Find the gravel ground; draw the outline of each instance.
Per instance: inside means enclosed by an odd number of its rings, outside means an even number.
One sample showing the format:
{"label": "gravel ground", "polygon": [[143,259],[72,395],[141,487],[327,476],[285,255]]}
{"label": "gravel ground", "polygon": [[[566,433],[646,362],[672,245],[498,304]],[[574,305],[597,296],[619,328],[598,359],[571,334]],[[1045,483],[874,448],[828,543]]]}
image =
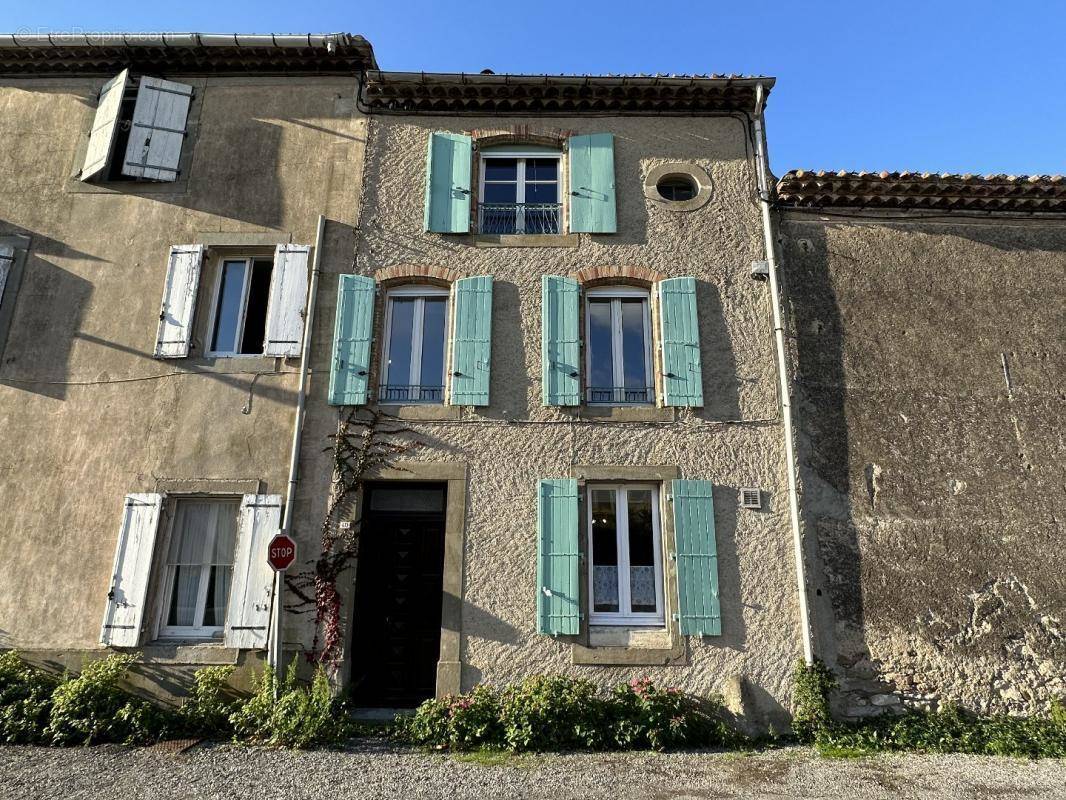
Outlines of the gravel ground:
{"label": "gravel ground", "polygon": [[0,798],[182,798],[329,799],[356,798],[637,798],[644,800],[727,798],[1066,798],[1066,761],[1033,761],[967,756],[894,756],[841,760],[821,759],[809,749],[797,747],[752,754],[722,753],[556,755],[511,757],[453,757],[363,741],[345,750],[297,752],[225,745],[200,745],[180,753],[161,745],[147,750],[107,746],[68,750],[24,747],[0,747]]}

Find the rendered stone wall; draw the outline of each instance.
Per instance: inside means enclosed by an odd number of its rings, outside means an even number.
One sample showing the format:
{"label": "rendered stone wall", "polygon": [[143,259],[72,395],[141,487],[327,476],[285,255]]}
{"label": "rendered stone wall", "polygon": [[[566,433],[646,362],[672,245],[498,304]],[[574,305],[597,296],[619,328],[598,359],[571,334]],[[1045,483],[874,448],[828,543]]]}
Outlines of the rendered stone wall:
{"label": "rendered stone wall", "polygon": [[[112,183],[96,186],[73,181],[103,78],[7,79],[0,83],[0,236],[26,234],[31,240],[11,331],[0,364],[0,544],[7,555],[0,566],[0,647],[33,651],[62,666],[96,654],[125,493],[146,491],[263,492],[285,494],[299,360],[203,357],[214,272],[207,265],[201,282],[193,357],[161,361],[152,358],[169,245],[257,234],[269,242],[313,243],[319,212],[331,217],[330,236],[355,222],[365,123],[355,110],[353,78],[167,77],[194,85],[187,170],[177,184]],[[172,691],[166,668],[245,657],[192,647],[147,651],[161,695]],[[348,265],[351,251],[347,246],[338,255]],[[328,269],[334,254],[326,248],[324,263]]]}
{"label": "rendered stone wall", "polygon": [[1066,557],[1062,546],[1066,516],[1064,401],[1066,297],[1061,280],[1066,263],[1066,228],[1061,221],[958,216],[895,218],[787,211],[782,224],[782,254],[796,343],[797,411],[801,436],[802,495],[816,587],[814,619],[822,653],[845,679],[844,713],[862,715],[905,703],[927,708],[948,701],[981,711],[1035,711],[1066,690]]}
{"label": "rendered stone wall", "polygon": [[[645,675],[698,693],[722,690],[735,675],[746,676],[758,706],[779,721],[788,702],[791,666],[800,649],[767,289],[749,278],[749,264],[763,252],[747,136],[740,118],[531,118],[499,119],[375,116],[369,122],[367,169],[354,271],[388,278],[401,263],[444,268],[463,276],[494,275],[491,406],[440,414],[440,420],[404,420],[423,444],[405,459],[467,463],[468,478],[461,630],[462,687],[514,681],[533,673],[570,673],[608,684]],[[683,477],[714,481],[724,635],[688,640],[683,666],[577,666],[569,644],[536,634],[536,487],[538,478],[568,476],[573,465],[675,466]],[[543,274],[568,274],[596,266],[645,268],[670,276],[697,277],[706,407],[695,410],[653,410],[615,419],[585,411],[541,407],[540,287]],[[615,133],[618,234],[576,236],[577,247],[487,247],[466,236],[423,233],[423,201],[427,139],[434,130],[493,130],[515,123],[532,130]],[[669,160],[695,162],[712,176],[713,195],[708,205],[689,213],[673,213],[643,194],[646,172]],[[312,389],[305,453],[336,430],[338,411],[324,406],[326,376],[317,376]],[[336,276],[326,275],[319,310],[319,331],[332,330]],[[761,513],[738,508],[737,488],[762,486],[767,500]],[[328,480],[328,456],[305,464],[303,492]],[[313,632],[309,617],[291,617],[286,639],[308,646]],[[321,516],[301,515],[302,543],[315,548]],[[349,659],[375,657],[352,642]],[[316,356],[320,369],[328,365],[325,347]],[[380,340],[375,345],[375,372],[379,369]],[[322,513],[324,497],[318,498],[314,513]]]}

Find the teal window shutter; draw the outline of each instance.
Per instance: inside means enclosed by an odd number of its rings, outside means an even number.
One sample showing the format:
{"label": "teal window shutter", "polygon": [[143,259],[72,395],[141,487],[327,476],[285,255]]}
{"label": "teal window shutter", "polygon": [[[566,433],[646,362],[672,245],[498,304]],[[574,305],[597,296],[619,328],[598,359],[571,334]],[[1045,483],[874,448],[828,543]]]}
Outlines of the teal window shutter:
{"label": "teal window shutter", "polygon": [[332,360],[328,396],[330,405],[355,405],[367,403],[370,374],[370,358],[376,287],[376,282],[370,277],[343,273],[339,278]]}
{"label": "teal window shutter", "polygon": [[544,275],[542,279],[542,404],[548,406],[580,406],[580,382],[579,287],[576,281],[560,276]]}
{"label": "teal window shutter", "polygon": [[460,134],[438,132],[430,134],[427,159],[424,225],[426,231],[446,233],[465,233],[469,231],[470,217],[472,142],[471,137]]}
{"label": "teal window shutter", "polygon": [[452,369],[450,403],[456,405],[489,406],[491,349],[492,298],[493,276],[480,276],[460,279],[454,283],[454,321],[452,351]]}
{"label": "teal window shutter", "polygon": [[537,598],[538,632],[548,636],[579,634],[581,616],[579,605],[580,593],[579,574],[578,491],[576,479],[540,479],[538,491],[538,551]]}
{"label": "teal window shutter", "polygon": [[664,280],[658,283],[663,375],[664,405],[699,407],[704,406],[695,278],[681,277]]}
{"label": "teal window shutter", "polygon": [[721,622],[712,484],[702,480],[673,480],[672,484],[676,553],[679,628],[682,635],[716,636],[721,634]]}
{"label": "teal window shutter", "polygon": [[571,232],[604,233],[616,233],[616,197],[614,163],[614,136],[608,132],[570,137],[568,149],[569,155],[570,204],[569,215]]}

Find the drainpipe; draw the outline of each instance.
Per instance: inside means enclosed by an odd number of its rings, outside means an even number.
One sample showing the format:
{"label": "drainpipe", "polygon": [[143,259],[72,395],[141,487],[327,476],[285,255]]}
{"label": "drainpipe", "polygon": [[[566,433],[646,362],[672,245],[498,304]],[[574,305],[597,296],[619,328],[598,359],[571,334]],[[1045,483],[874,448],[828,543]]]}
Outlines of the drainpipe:
{"label": "drainpipe", "polygon": [[808,665],[813,663],[813,651],[798,495],[797,476],[792,415],[791,384],[789,376],[778,271],[775,255],[775,241],[770,202],[771,198],[768,180],[769,171],[763,114],[766,96],[763,84],[756,85],[756,103],[753,115],[758,192],[769,277],[773,315],[773,323],[787,469],[790,519],[793,543],[804,659]]}
{"label": "drainpipe", "polygon": [[[305,312],[303,337],[298,388],[289,466],[289,474],[281,530],[285,533],[290,534],[295,494],[298,480],[299,457],[301,445],[314,314],[317,294],[324,234],[325,216],[320,214],[318,218],[310,285]],[[283,642],[282,629],[284,572],[278,572],[275,579],[272,629],[273,633],[269,656],[269,662],[276,674],[280,672],[283,655]]]}

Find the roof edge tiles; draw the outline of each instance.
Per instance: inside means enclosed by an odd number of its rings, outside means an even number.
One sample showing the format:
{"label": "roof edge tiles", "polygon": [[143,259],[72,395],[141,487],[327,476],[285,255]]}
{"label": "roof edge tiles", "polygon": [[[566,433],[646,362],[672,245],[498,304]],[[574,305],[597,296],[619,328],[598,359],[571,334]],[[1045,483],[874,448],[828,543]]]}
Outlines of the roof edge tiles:
{"label": "roof edge tiles", "polygon": [[1060,175],[1032,175],[1028,176],[901,172],[865,172],[792,170],[779,179],[776,189],[777,205],[786,208],[830,208],[917,209],[947,211],[1066,213],[1066,178]]}
{"label": "roof edge tiles", "polygon": [[172,74],[290,74],[350,74],[377,67],[372,45],[362,36],[345,33],[311,34],[150,33],[19,34],[0,34],[0,74],[35,76],[73,75],[105,75],[126,67]]}
{"label": "roof edge tiles", "polygon": [[556,114],[609,112],[614,113],[686,113],[751,111],[754,107],[756,88],[760,83],[768,92],[776,82],[770,77],[723,75],[544,75],[389,72],[373,70],[367,73],[363,94],[364,107],[376,113],[423,114],[524,114],[533,113]]}

